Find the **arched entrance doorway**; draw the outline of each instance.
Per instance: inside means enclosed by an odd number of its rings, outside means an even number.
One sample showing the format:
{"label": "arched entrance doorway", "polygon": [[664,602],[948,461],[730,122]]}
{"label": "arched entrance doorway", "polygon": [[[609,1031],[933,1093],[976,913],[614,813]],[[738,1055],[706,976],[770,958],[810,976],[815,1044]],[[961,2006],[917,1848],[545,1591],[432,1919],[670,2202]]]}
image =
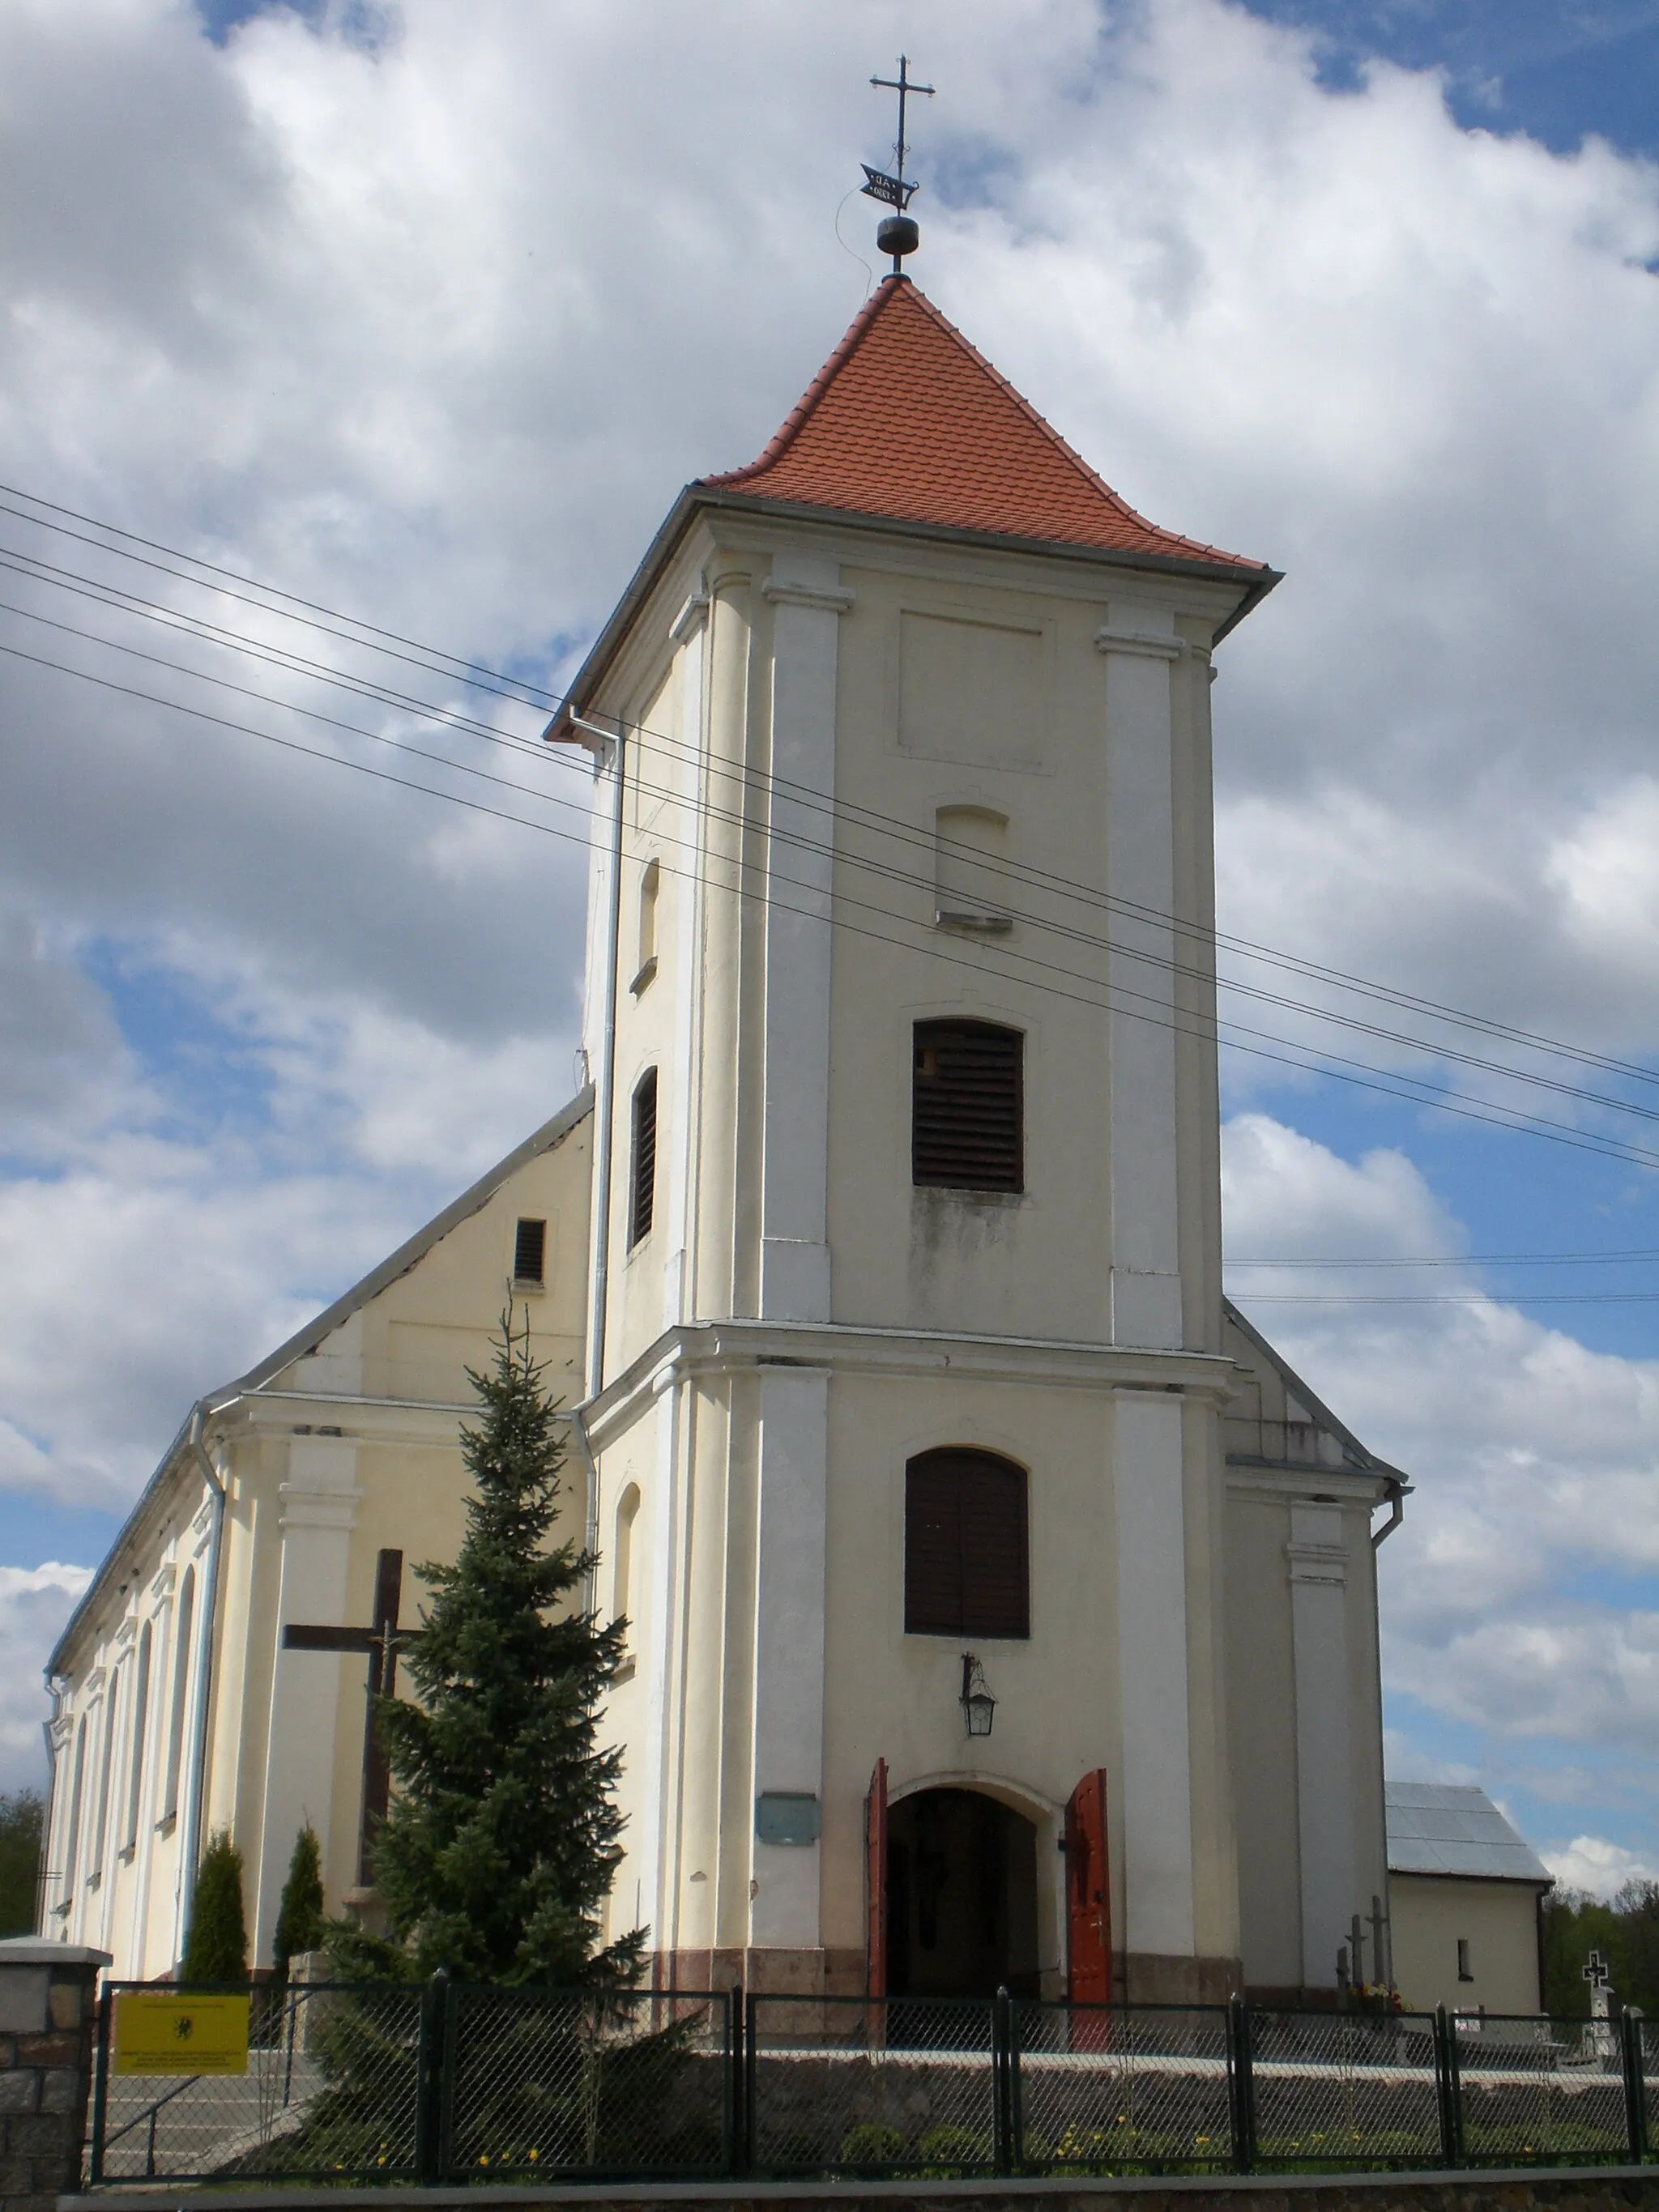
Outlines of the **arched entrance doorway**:
{"label": "arched entrance doorway", "polygon": [[990,1996],[1004,1985],[1015,1996],[1039,1995],[1036,1832],[1033,1823],[999,1801],[973,1790],[948,1788],[921,1790],[890,1805],[887,1818],[887,1988],[891,1996]]}

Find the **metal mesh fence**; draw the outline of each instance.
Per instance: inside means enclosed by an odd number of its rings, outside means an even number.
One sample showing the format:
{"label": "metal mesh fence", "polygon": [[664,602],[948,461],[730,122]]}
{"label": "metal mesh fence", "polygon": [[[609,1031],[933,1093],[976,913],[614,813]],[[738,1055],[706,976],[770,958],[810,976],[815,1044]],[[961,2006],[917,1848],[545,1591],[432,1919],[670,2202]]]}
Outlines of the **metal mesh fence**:
{"label": "metal mesh fence", "polygon": [[1232,2161],[1227,2015],[1221,2008],[1080,2008],[1019,2001],[1012,2007],[1013,2157],[1018,2166],[1103,2172],[1152,2171],[1177,2166],[1224,2170]]}
{"label": "metal mesh fence", "polygon": [[117,2072],[106,2045],[100,2121],[94,2148],[97,2178],[106,2181],[250,2177],[335,2180],[346,2175],[406,2180],[416,2174],[422,2002],[419,1990],[309,1987],[252,1992],[246,2073]]}
{"label": "metal mesh fence", "polygon": [[874,2000],[754,1996],[748,2008],[748,2119],[751,2156],[756,2171],[767,2173],[884,2171],[944,2176],[993,2172],[997,2164],[997,2069],[994,2056],[994,2005],[988,2001],[939,1998]]}
{"label": "metal mesh fence", "polygon": [[1460,2015],[1452,2022],[1458,2080],[1458,2118],[1461,2156],[1475,2162],[1623,2160],[1630,2155],[1619,2028],[1612,2022]]}
{"label": "metal mesh fence", "polygon": [[[143,2043],[118,2036],[122,1988],[110,1992],[100,2039],[90,2172],[94,2182],[429,2182],[726,2176],[868,2174],[950,2178],[1021,2171],[1091,2173],[1437,2166],[1453,2132],[1459,2161],[1474,2165],[1626,2161],[1638,2095],[1651,2142],[1659,2140],[1659,2024],[1468,2016],[1385,2015],[1211,2008],[1073,2006],[1018,1999],[750,1997],[740,2031],[726,1993],[568,1992],[433,1985],[240,1990],[250,2034],[217,2073],[198,2034],[198,2074],[183,2071],[170,2045],[128,2072]],[[206,1993],[179,1990],[170,2002],[204,2022]],[[141,1993],[162,2031],[177,2026],[151,1986]]]}
{"label": "metal mesh fence", "polygon": [[729,2000],[724,1994],[588,1994],[457,1987],[448,1997],[441,2166],[456,2179],[477,2179],[571,2173],[716,2175],[730,2171],[733,2150]]}
{"label": "metal mesh fence", "polygon": [[1248,2015],[1251,2054],[1251,2088],[1255,2157],[1260,2165],[1362,2166],[1373,2168],[1439,2164],[1443,2154],[1440,2099],[1433,2015],[1347,2014],[1251,2010]]}

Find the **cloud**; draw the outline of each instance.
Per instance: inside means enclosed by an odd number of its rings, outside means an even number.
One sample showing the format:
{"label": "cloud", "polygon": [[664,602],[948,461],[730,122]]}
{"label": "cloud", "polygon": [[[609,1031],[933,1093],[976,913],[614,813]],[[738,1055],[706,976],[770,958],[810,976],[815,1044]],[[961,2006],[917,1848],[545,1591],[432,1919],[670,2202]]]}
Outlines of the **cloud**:
{"label": "cloud", "polygon": [[[1159,521],[1284,565],[1288,580],[1222,649],[1216,701],[1220,915],[1238,934],[1601,1050],[1653,1059],[1656,634],[1649,616],[1659,500],[1659,175],[1595,143],[1571,158],[1454,125],[1436,78],[1379,67],[1352,91],[1322,88],[1310,40],[1214,0],[853,0],[832,11],[716,0],[694,14],[624,0],[604,9],[409,0],[365,37],[358,9],[264,10],[212,42],[183,0],[18,0],[0,14],[0,189],[9,210],[0,342],[0,479],[556,690],[685,478],[756,453],[860,303],[866,276],[835,237],[834,212],[891,126],[866,79],[902,41],[941,88],[921,122],[923,283],[1107,477]],[[268,693],[242,700],[0,611],[0,642],[326,751],[349,769],[0,655],[0,1480],[114,1504],[130,1497],[196,1391],[238,1370],[566,1097],[584,926],[586,781],[574,771],[3,572],[0,598]],[[1653,1444],[1659,1369],[1534,1322],[1455,1267],[1433,1279],[1479,1302],[1448,1309],[1259,1308],[1272,1334],[1358,1431],[1419,1482],[1384,1565],[1391,1671],[1519,1744],[1541,1729],[1632,1743],[1650,1721],[1652,1613],[1645,1593],[1580,1588],[1583,1577],[1659,1570]],[[1235,1063],[1228,1239],[1246,1257],[1461,1255],[1474,1209],[1395,1146],[1291,1127],[1310,1092]],[[392,660],[0,514],[0,559],[32,555],[534,741],[540,716],[442,668]],[[1340,1048],[1418,1068],[1467,1034],[1420,1013]],[[301,705],[536,787],[514,793],[290,712]],[[542,824],[516,829],[374,779],[404,773]],[[1324,1006],[1353,1000],[1232,956],[1235,972]],[[1297,1038],[1332,1034],[1294,1006],[1249,1016]]]}
{"label": "cloud", "polygon": [[1609,1901],[1626,1882],[1659,1881],[1659,1870],[1650,1860],[1603,1838],[1591,1835],[1579,1835],[1565,1847],[1539,1854],[1561,1887],[1584,1892]]}
{"label": "cloud", "polygon": [[91,1577],[91,1568],[50,1562],[31,1571],[0,1565],[0,1792],[44,1785],[46,1765],[40,1729],[46,1709],[41,1695],[40,1669],[45,1656]]}
{"label": "cloud", "polygon": [[[1510,1739],[1530,1736],[1646,1753],[1659,1722],[1659,1613],[1629,1602],[1620,1579],[1659,1570],[1659,1363],[1595,1352],[1485,1291],[1478,1268],[1468,1264],[1435,1271],[1387,1270],[1385,1296],[1429,1285],[1431,1296],[1468,1296],[1467,1306],[1378,1308],[1274,1306],[1288,1273],[1239,1266],[1229,1271],[1232,1292],[1317,1391],[1380,1455],[1407,1470],[1416,1486],[1402,1528],[1380,1554],[1387,1677],[1433,1714]],[[1464,1240],[1414,1166],[1397,1152],[1371,1152],[1355,1164],[1260,1113],[1235,1117],[1224,1132],[1224,1191],[1230,1238],[1256,1256],[1383,1257],[1454,1253]],[[1296,1271],[1292,1295],[1352,1296],[1357,1278],[1337,1267]],[[1577,1586],[1600,1575],[1613,1583],[1588,1600]]]}

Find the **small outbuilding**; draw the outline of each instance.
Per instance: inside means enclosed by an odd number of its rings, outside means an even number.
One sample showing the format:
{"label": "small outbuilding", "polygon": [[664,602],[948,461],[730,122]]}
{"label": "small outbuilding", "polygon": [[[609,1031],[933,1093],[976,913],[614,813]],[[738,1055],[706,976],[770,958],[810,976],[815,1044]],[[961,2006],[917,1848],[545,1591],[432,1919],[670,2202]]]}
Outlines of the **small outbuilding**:
{"label": "small outbuilding", "polygon": [[1541,1905],[1553,1877],[1486,1794],[1476,1786],[1388,1782],[1385,1793],[1394,1977],[1408,2009],[1428,2010],[1441,2003],[1460,2014],[1534,2014],[1542,2009]]}

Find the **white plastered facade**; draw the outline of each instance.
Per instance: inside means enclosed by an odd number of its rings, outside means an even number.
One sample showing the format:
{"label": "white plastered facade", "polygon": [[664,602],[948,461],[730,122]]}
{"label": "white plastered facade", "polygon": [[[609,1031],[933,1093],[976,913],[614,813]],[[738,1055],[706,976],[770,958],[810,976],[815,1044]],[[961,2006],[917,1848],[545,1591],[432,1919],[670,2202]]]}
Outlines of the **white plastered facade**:
{"label": "white plastered facade", "polygon": [[[367,1662],[362,1656],[282,1648],[285,1625],[367,1626],[382,1548],[404,1554],[404,1620],[418,1611],[417,1562],[454,1556],[465,1494],[458,1435],[471,1401],[465,1370],[489,1365],[490,1338],[510,1297],[555,1392],[570,1404],[579,1396],[592,1117],[586,1097],[550,1122],[326,1313],[246,1376],[203,1400],[162,1462],[52,1655],[52,1768],[40,1932],[109,1951],[116,1979],[165,1978],[181,1959],[193,1865],[208,1836],[226,1828],[242,1850],[252,1964],[269,1966],[278,1900],[298,1830],[307,1820],[319,1833],[328,1905],[336,1911],[357,1884]],[[546,1222],[545,1287],[512,1284],[518,1218]],[[586,1486],[577,1457],[567,1498],[579,1540]]]}
{"label": "white plastered facade", "polygon": [[[1211,648],[1242,587],[1206,576],[709,501],[698,504],[647,578],[583,701],[602,829],[620,801],[620,882],[596,836],[584,1030],[599,1109],[573,1109],[293,1346],[212,1401],[173,1449],[58,1650],[49,1930],[113,1950],[118,1974],[164,1974],[178,1957],[189,1857],[225,1825],[244,1849],[257,1962],[267,1963],[279,1885],[301,1819],[323,1834],[331,1906],[355,1886],[362,1732],[362,1661],[280,1649],[288,1620],[366,1621],[378,1547],[449,1556],[460,1534],[462,1367],[484,1358],[519,1215],[549,1220],[548,1290],[530,1305],[534,1344],[590,1439],[598,1605],[634,1623],[605,1727],[624,1750],[625,1859],[611,1901],[611,1932],[643,1925],[659,1977],[850,1995],[866,1986],[864,1795],[879,1759],[895,1804],[931,1789],[980,1791],[1035,1827],[1040,1986],[1066,1986],[1060,1823],[1079,1778],[1105,1770],[1117,1988],[1145,2000],[1330,1990],[1340,1932],[1385,1889],[1373,1516],[1401,1488],[1223,1303],[1212,980]],[[997,1709],[989,1738],[964,1733],[959,1640],[904,1632],[905,1463],[942,1444],[994,1450],[1028,1471],[1031,1634],[976,1645]],[[1024,1189],[979,1194],[912,1186],[909,1123],[913,1024],[944,1015],[1004,1024],[1024,1037]],[[994,929],[940,917],[934,839],[941,818],[991,823],[1012,880]],[[181,1587],[193,1571],[195,1644],[185,1668],[176,1808],[160,1754]],[[654,1073],[657,1147],[651,1229],[630,1243],[632,1101]],[[92,1863],[106,1742],[112,1803],[138,1775],[133,1836]],[[762,1797],[812,1803],[811,1834],[776,1842],[757,1832]],[[132,1653],[151,1635],[148,1735],[137,1732]]]}

